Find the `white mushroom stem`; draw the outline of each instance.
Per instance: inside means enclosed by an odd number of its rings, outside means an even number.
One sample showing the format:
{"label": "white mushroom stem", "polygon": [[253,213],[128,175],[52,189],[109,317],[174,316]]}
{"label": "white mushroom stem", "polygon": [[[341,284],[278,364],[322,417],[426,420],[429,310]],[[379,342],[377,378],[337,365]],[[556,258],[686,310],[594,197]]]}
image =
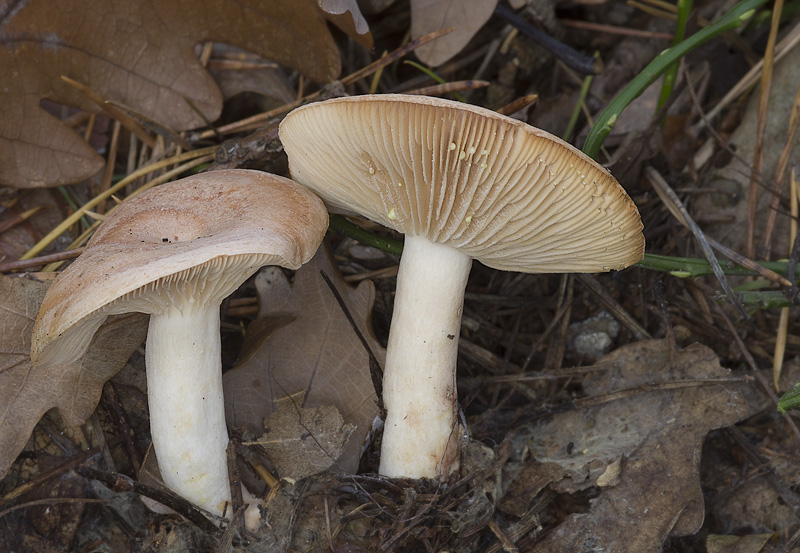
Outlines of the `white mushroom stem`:
{"label": "white mushroom stem", "polygon": [[[151,314],[146,347],[148,398],[152,438],[162,479],[167,487],[191,502],[218,516],[231,516],[231,499],[226,452],[229,439],[226,426],[222,383],[219,304],[208,305],[194,304],[181,308],[172,307],[162,314]],[[253,530],[257,525],[259,515],[258,508],[251,504],[245,515],[246,525]]]}
{"label": "white mushroom stem", "polygon": [[464,295],[472,261],[470,257],[451,247],[433,243],[424,238],[407,235],[398,273],[394,310],[388,343],[383,385],[383,398],[387,414],[382,443],[380,473],[389,477],[430,478],[445,477],[458,466],[459,438],[457,413],[456,365]]}

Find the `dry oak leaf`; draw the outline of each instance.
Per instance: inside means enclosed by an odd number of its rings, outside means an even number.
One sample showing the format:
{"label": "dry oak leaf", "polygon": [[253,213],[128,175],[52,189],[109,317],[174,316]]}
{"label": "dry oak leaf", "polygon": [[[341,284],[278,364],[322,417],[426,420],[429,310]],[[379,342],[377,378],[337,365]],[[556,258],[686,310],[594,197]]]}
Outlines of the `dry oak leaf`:
{"label": "dry oak leaf", "polygon": [[0,232],[0,258],[4,262],[16,261],[27,251],[31,248],[45,235],[63,221],[65,216],[62,210],[66,203],[49,189],[43,189],[31,190],[21,194],[12,189],[4,189],[11,192],[10,198],[0,199],[3,205],[8,206],[0,214],[0,229],[28,210],[39,209],[34,216]]}
{"label": "dry oak leaf", "polygon": [[[214,45],[209,65],[210,71],[223,96],[225,102],[239,94],[245,92],[257,94],[271,101],[266,104],[260,102],[260,106],[277,107],[291,102],[296,99],[296,95],[285,72],[278,65],[263,59],[258,56],[250,55],[244,50],[228,45],[218,43]],[[240,59],[246,62],[259,62],[243,68],[234,68],[218,62],[226,58]]]}
{"label": "dry oak leaf", "polygon": [[719,365],[716,353],[698,343],[676,353],[671,365],[667,340],[652,340],[631,344],[611,353],[600,361],[604,369],[584,378],[584,390],[590,398],[599,399],[590,406],[560,414],[524,429],[517,438],[540,464],[558,466],[566,479],[554,485],[557,491],[569,491],[595,485],[603,490],[592,502],[589,512],[573,515],[536,545],[534,552],[581,550],[635,551],[639,553],[659,552],[666,537],[687,535],[696,532],[703,523],[704,503],[699,477],[700,454],[703,440],[710,430],[734,424],[748,415],[748,408],[742,396],[743,383],[724,379],[731,375]]}
{"label": "dry oak leaf", "polygon": [[369,318],[375,295],[373,283],[366,281],[354,289],[348,286],[331,263],[327,250],[323,246],[310,262],[297,270],[293,286],[278,268],[264,268],[255,279],[260,302],[259,321],[278,320],[283,322],[272,326],[268,338],[262,333],[248,333],[245,346],[251,353],[223,377],[228,423],[236,427],[244,426],[254,435],[265,433],[264,423],[276,411],[284,398],[301,408],[333,405],[341,414],[345,422],[356,427],[333,469],[353,473],[357,468],[363,441],[378,413],[375,393],[370,375],[368,354],[320,274],[323,270],[334,283],[379,364],[383,366],[385,351],[373,337],[370,328]]}
{"label": "dry oak leaf", "polygon": [[332,405],[309,408],[302,408],[296,405],[290,397],[277,402],[277,410],[267,419],[265,433],[254,442],[261,446],[278,473],[283,478],[298,479],[323,472],[332,466],[341,455],[343,449],[355,427],[351,424],[346,424],[337,409]]}
{"label": "dry oak leaf", "polygon": [[[74,473],[68,471],[47,481],[46,485],[35,486],[25,494],[25,501],[29,503],[25,510],[25,517],[5,521],[2,534],[5,539],[0,541],[0,551],[18,553],[52,553],[74,550],[71,545],[76,542],[84,515],[89,505],[80,499],[94,497],[83,478]],[[59,464],[65,461],[60,457],[50,457],[37,448],[37,463],[40,474],[57,469]]]}
{"label": "dry oak leaf", "polygon": [[497,0],[411,0],[411,34],[414,39],[438,30],[453,27],[454,31],[418,48],[415,53],[420,60],[431,66],[437,66],[447,61],[461,51],[490,18],[497,4]]}
{"label": "dry oak leaf", "polygon": [[[775,532],[767,534],[752,534],[745,536],[736,536],[716,534],[709,534],[706,540],[706,553],[759,553],[765,550],[769,541],[775,537]],[[797,551],[795,548],[791,551]]]}
{"label": "dry oak leaf", "polygon": [[754,534],[743,536],[710,534],[707,536],[705,545],[707,553],[759,553],[764,550],[770,540],[774,538],[774,533],[769,533],[765,534]]}
{"label": "dry oak leaf", "polygon": [[[237,45],[268,59],[298,70],[316,82],[330,82],[340,74],[340,54],[326,25],[326,19],[354,33],[361,15],[351,9],[338,14],[324,12],[315,0],[223,0],[135,2],[124,0],[61,0],[57,6],[46,0],[0,0],[0,150],[4,163],[0,165],[0,184],[21,187],[53,186],[75,182],[93,175],[102,168],[103,160],[80,136],[39,107],[43,98],[95,112],[98,108],[59,78],[64,75],[87,86],[108,100],[120,103],[174,130],[187,130],[218,118],[222,105],[222,95],[195,55],[194,45],[205,40]],[[372,42],[369,33],[355,36],[364,44]]]}
{"label": "dry oak leaf", "polygon": [[17,455],[21,452],[39,419],[51,408],[58,408],[67,426],[79,426],[92,414],[98,404],[104,383],[118,372],[146,336],[147,318],[139,314],[111,317],[99,330],[86,355],[77,362],[43,369],[32,365],[29,358],[31,333],[38,310],[48,287],[48,283],[20,278],[14,278],[0,275],[0,479],[4,476]]}

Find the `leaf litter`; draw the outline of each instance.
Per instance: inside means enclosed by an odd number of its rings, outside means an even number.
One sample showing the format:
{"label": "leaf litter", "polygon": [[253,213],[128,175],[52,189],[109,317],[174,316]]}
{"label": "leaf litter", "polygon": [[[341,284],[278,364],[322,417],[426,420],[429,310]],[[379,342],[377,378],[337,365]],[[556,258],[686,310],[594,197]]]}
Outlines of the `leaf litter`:
{"label": "leaf litter", "polygon": [[[760,388],[728,381],[709,351],[689,344],[694,339],[709,345],[738,376],[748,354],[756,357],[752,371],[771,362],[771,313],[760,313],[758,323],[725,320],[731,313],[716,309],[714,281],[666,278],[667,303],[660,313],[649,297],[654,274],[633,269],[622,274],[598,277],[606,296],[599,298],[576,286],[571,311],[556,310],[557,278],[491,274],[479,269],[471,280],[463,339],[484,356],[480,368],[466,355],[459,360],[459,370],[468,377],[459,394],[474,437],[464,453],[459,480],[442,485],[387,481],[368,474],[348,475],[327,471],[297,480],[281,479],[268,494],[262,487],[272,532],[250,550],[413,551],[419,550],[490,551],[573,550],[579,537],[584,550],[598,549],[688,551],[775,550],[776,530],[784,541],[796,528],[797,503],[790,488],[795,479],[795,447],[788,423],[774,415],[771,398]],[[652,148],[626,165],[625,183],[647,220],[649,250],[660,253],[696,256],[693,246],[671,230],[668,216],[641,183],[641,162],[646,157],[672,167],[671,182],[692,211],[718,224],[719,204],[698,208],[696,203],[709,196],[716,201],[738,197],[717,185],[704,187],[727,159],[713,139],[701,145],[714,152],[713,163],[694,167],[669,146],[677,136],[700,162],[701,144],[674,130],[687,121],[698,122],[697,107],[681,112],[667,116],[668,127],[640,127],[653,130]],[[595,316],[610,298],[656,336],[671,336],[688,349],[674,351],[673,368],[664,370],[665,341],[645,347],[647,355],[625,348],[610,354],[618,368],[560,374],[557,352],[568,339],[567,327],[550,323],[553,312],[572,322]],[[533,69],[522,38],[484,29],[458,59],[441,73],[446,78],[476,75],[461,62],[496,40],[502,46],[486,54],[490,92],[473,94],[470,101],[487,104],[492,88],[503,88],[512,98],[521,92],[559,90],[564,111],[554,116],[558,133],[576,101],[576,85],[546,63]],[[184,523],[162,522],[155,532],[140,512],[129,524],[140,529],[129,541],[130,550],[143,551],[154,544],[173,543],[179,548],[211,547],[209,537],[188,532]],[[378,263],[345,255],[336,261],[349,276],[374,275],[378,289],[374,317],[379,335],[385,337],[393,287],[387,257]],[[557,16],[565,22],[578,19],[672,32],[672,26],[649,17],[636,20],[634,8],[610,4],[593,7],[582,4],[579,12],[561,5]],[[290,309],[251,322],[241,363],[250,362],[278,332],[286,332],[299,317]],[[293,396],[271,395],[266,415],[244,425],[258,428],[266,417],[289,412],[302,427],[312,427],[301,403],[306,389],[302,384]],[[537,369],[546,352],[546,384],[469,384],[491,376],[510,378],[530,353]],[[623,49],[614,35],[571,33],[568,38],[588,53],[599,48],[606,62]],[[800,378],[796,322],[791,318],[783,389]],[[630,79],[626,76],[616,83],[606,79],[603,90],[592,89],[585,106],[594,113]],[[324,434],[334,437],[336,447],[348,423],[338,421],[341,408],[323,414]],[[403,67],[375,79],[380,93],[405,84]],[[625,39],[629,51],[660,51],[668,41]],[[700,481],[706,494],[706,524],[695,537],[678,538],[696,529],[702,513]],[[628,163],[632,139],[630,133],[612,155]],[[733,429],[713,430],[744,417],[742,395],[754,415]],[[736,76],[735,68],[713,57],[710,71]],[[699,81],[690,73],[705,108],[714,103]],[[734,109],[719,126],[726,133],[739,123]],[[394,7],[391,15],[408,25],[408,7]],[[305,445],[298,431],[276,442]],[[140,416],[137,438],[146,441],[146,416]],[[742,349],[725,329],[734,327],[744,338]],[[721,225],[720,241],[741,236]],[[19,461],[24,464],[43,457],[41,449]],[[283,82],[296,87],[298,97],[304,86],[290,76]],[[356,71],[361,61],[357,53],[345,61]],[[784,98],[794,94],[791,84],[777,88]],[[529,121],[543,114],[541,107],[528,113]],[[363,91],[361,84],[346,87],[349,94]],[[356,317],[359,325],[367,319],[369,307]],[[777,107],[773,116],[785,121],[789,117]],[[624,328],[616,343],[631,340]],[[369,443],[366,454],[373,454],[377,444]],[[393,36],[379,35],[381,46]],[[288,103],[286,90],[275,89]],[[648,119],[646,107],[638,119]],[[49,416],[39,426],[47,429]],[[736,48],[720,41],[723,49]]]}
{"label": "leaf litter", "polygon": [[351,424],[346,424],[338,410],[332,405],[316,407],[300,407],[289,397],[277,402],[277,409],[265,421],[265,432],[253,442],[244,442],[244,445],[260,446],[275,469],[283,477],[297,479],[320,473],[328,469],[341,457],[345,446],[356,427]]}
{"label": "leaf litter", "polygon": [[454,31],[441,39],[420,48],[415,52],[420,60],[431,66],[438,66],[450,59],[463,49],[489,19],[495,8],[498,0],[466,0],[458,2],[435,0],[411,0],[411,32],[413,37],[417,38],[431,32],[441,29],[453,27]]}
{"label": "leaf litter", "polygon": [[[326,248],[321,248],[312,260],[295,273],[294,283],[290,284],[283,272],[276,268],[264,268],[254,280],[260,304],[258,317],[247,334],[242,360],[223,376],[228,422],[235,427],[245,427],[250,435],[257,437],[272,427],[266,439],[275,440],[276,424],[271,418],[277,414],[284,421],[293,416],[303,418],[334,417],[322,425],[327,429],[341,427],[335,420],[338,416],[350,427],[352,434],[340,456],[333,456],[333,470],[353,473],[357,470],[363,442],[378,413],[377,400],[370,371],[369,355],[320,273],[325,272],[333,281],[353,319],[382,367],[385,351],[372,335],[369,324],[375,293],[372,282],[363,282],[356,288],[349,287],[341,278]],[[310,434],[302,443],[283,435],[280,466],[290,472],[278,470],[280,476],[299,477],[295,472],[312,450],[319,450],[324,458],[333,452],[322,446],[325,441],[311,431],[293,423],[292,427],[302,434]],[[324,408],[323,411],[307,412],[312,408]]]}
{"label": "leaf litter", "polygon": [[32,366],[29,358],[31,333],[36,316],[49,284],[28,279],[0,276],[0,330],[0,436],[0,476],[4,476],[12,463],[25,446],[37,422],[50,408],[57,408],[67,426],[73,427],[84,423],[97,407],[103,385],[120,370],[132,353],[144,340],[146,332],[146,318],[138,314],[111,318],[102,326],[86,355],[75,363],[45,368]]}
{"label": "leaf litter", "polygon": [[[639,342],[620,348],[600,361],[604,369],[584,377],[582,385],[588,400],[608,396],[608,402],[557,414],[546,420],[517,431],[513,441],[516,449],[526,453],[540,465],[555,464],[561,469],[553,476],[552,489],[570,494],[594,485],[601,489],[586,514],[574,514],[539,543],[533,551],[561,551],[577,544],[602,548],[619,547],[624,551],[661,552],[661,544],[671,535],[680,536],[696,532],[704,520],[704,506],[698,471],[702,442],[709,431],[741,421],[750,414],[741,390],[747,384],[733,380],[710,348],[696,344],[670,355],[669,344],[663,340]],[[687,383],[688,387],[670,388],[669,383]],[[637,386],[664,385],[638,392]],[[617,394],[624,390],[632,392],[626,397]]]}
{"label": "leaf litter", "polygon": [[315,82],[328,82],[340,74],[340,54],[326,25],[326,19],[359,37],[369,48],[371,40],[354,3],[337,6],[335,11],[325,11],[316,0],[255,0],[249,3],[207,1],[187,4],[169,0],[154,6],[117,0],[99,3],[73,0],[54,11],[48,2],[6,2],[0,11],[4,47],[0,49],[0,145],[6,154],[0,169],[0,183],[18,187],[52,186],[75,182],[93,175],[104,166],[101,157],[72,130],[38,106],[42,98],[96,112],[97,107],[59,79],[63,74],[92,89],[106,100],[116,101],[176,131],[192,129],[218,118],[223,102],[219,91],[192,49],[198,41],[209,40],[236,45],[276,62],[299,70]]}

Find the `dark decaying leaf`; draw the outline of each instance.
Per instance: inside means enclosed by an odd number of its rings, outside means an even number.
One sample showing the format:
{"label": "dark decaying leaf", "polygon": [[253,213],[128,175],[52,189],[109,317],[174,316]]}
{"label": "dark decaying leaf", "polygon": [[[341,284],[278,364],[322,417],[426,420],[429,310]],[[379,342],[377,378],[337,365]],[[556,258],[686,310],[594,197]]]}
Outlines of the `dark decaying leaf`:
{"label": "dark decaying leaf", "polygon": [[42,300],[48,287],[47,283],[21,278],[0,276],[0,381],[0,479],[5,475],[13,461],[25,445],[34,427],[45,412],[54,407],[58,409],[68,426],[79,426],[91,415],[98,403],[104,383],[118,371],[145,338],[148,318],[140,314],[112,317],[98,332],[87,354],[76,363],[48,368],[33,367],[29,358],[31,331]]}
{"label": "dark decaying leaf", "polygon": [[19,201],[10,208],[4,209],[0,216],[0,225],[29,209],[42,207],[35,215],[21,224],[16,225],[0,233],[0,258],[5,262],[17,260],[53,228],[63,220],[64,216],[53,190],[47,189],[38,189],[19,194]]}
{"label": "dark decaying leaf", "polygon": [[341,415],[333,405],[310,408],[302,408],[296,405],[291,398],[285,398],[277,403],[279,409],[268,418],[265,433],[255,441],[263,450],[281,476],[298,479],[322,472],[332,466],[340,456],[354,428],[352,424],[345,424]]}
{"label": "dark decaying leaf", "polygon": [[671,364],[666,339],[639,342],[621,348],[599,361],[608,368],[584,379],[584,389],[589,397],[608,399],[591,406],[560,414],[520,431],[518,439],[528,447],[535,460],[550,469],[549,476],[557,490],[568,492],[596,485],[602,489],[587,513],[574,515],[539,542],[533,551],[604,550],[659,552],[666,537],[692,534],[700,528],[704,515],[704,506],[698,471],[702,441],[710,430],[733,424],[747,416],[748,409],[741,392],[743,383],[723,380],[730,374],[720,366],[716,353],[698,343],[676,353]]}
{"label": "dark decaying leaf", "polygon": [[764,534],[755,534],[744,536],[710,534],[706,540],[706,547],[707,553],[758,553],[763,551],[768,542],[774,537],[774,533],[768,533]]}
{"label": "dark decaying leaf", "polygon": [[[285,71],[275,63],[233,46],[219,43],[214,45],[209,64],[209,70],[221,92],[226,102],[238,94],[245,92],[255,93],[268,99],[276,106],[291,103],[296,97]],[[245,62],[240,66],[237,61]],[[224,63],[232,59],[233,63]]]}
{"label": "dark decaying leaf", "polygon": [[[43,500],[45,504],[32,506],[25,510],[28,524],[24,529],[21,541],[23,551],[35,551],[39,552],[67,550],[74,541],[87,505],[78,501],[71,503],[58,503],[59,498],[82,498],[87,496],[87,491],[81,478],[72,473],[66,473],[48,484],[32,491],[26,498],[29,501]],[[43,469],[56,462],[51,458],[49,462],[42,460]]]}
{"label": "dark decaying leaf", "polygon": [[[329,82],[340,74],[340,54],[326,26],[326,18],[347,30],[356,28],[353,8],[338,15],[324,12],[314,0],[181,1],[171,0],[149,3],[114,0],[95,2],[88,0],[63,0],[57,7],[45,0],[22,2],[7,0],[0,2],[0,151],[4,153],[0,171],[0,184],[22,187],[51,186],[79,181],[101,170],[102,159],[83,139],[38,106],[43,98],[93,111],[97,108],[59,78],[63,75],[84,84],[108,100],[118,102],[172,129],[183,130],[200,126],[219,117],[222,104],[221,94],[197,58],[193,47],[201,41],[217,41],[238,46],[299,71],[316,82]],[[366,43],[372,39],[366,34],[360,38]]]}
{"label": "dark decaying leaf", "polygon": [[[274,268],[263,269],[256,279],[260,308],[258,326],[270,328],[270,332],[247,337],[248,358],[223,376],[228,423],[237,427],[246,426],[249,433],[257,437],[265,432],[264,422],[277,410],[282,398],[293,397],[292,405],[303,408],[332,405],[340,412],[345,422],[353,425],[355,429],[340,458],[334,466],[337,471],[354,472],[357,467],[363,440],[378,413],[375,394],[369,371],[368,355],[320,274],[321,269],[332,279],[376,357],[382,365],[385,353],[370,332],[369,317],[375,295],[372,283],[364,282],[354,289],[349,287],[331,264],[325,248],[321,248],[314,258],[296,273],[294,284],[290,285],[281,271]],[[277,325],[263,324],[268,319],[277,319],[282,322]]]}

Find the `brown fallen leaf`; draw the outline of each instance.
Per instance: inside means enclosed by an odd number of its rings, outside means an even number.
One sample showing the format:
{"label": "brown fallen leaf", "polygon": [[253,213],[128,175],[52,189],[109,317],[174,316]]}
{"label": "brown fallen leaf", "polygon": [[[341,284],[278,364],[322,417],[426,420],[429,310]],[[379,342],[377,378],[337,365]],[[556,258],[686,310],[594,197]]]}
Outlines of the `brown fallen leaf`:
{"label": "brown fallen leaf", "polygon": [[739,537],[740,536],[710,534],[706,539],[706,549],[707,553],[758,553],[763,550],[773,536],[772,532],[767,534],[756,534]]}
{"label": "brown fallen leaf", "polygon": [[[706,167],[713,167],[709,184],[718,192],[707,197],[698,197],[691,210],[697,214],[713,213],[715,219],[703,225],[703,231],[709,237],[724,241],[726,246],[743,253],[747,250],[749,220],[754,223],[755,243],[763,248],[768,219],[775,208],[771,205],[772,195],[768,193],[760,193],[755,204],[756,212],[751,215],[749,210],[753,202],[748,193],[751,170],[748,164],[740,160],[753,160],[758,142],[777,145],[765,148],[760,182],[773,182],[777,177],[775,171],[780,166],[779,159],[791,128],[791,121],[796,115],[794,100],[800,78],[800,50],[795,48],[776,64],[770,80],[769,97],[769,110],[765,115],[766,123],[763,139],[759,138],[760,102],[759,95],[751,96],[742,109],[740,121],[728,139],[737,153],[723,167],[717,167],[706,161]],[[770,244],[773,252],[781,256],[792,248],[789,230],[789,218],[778,217]],[[800,152],[800,141],[794,139],[789,159],[796,159]]]}
{"label": "brown fallen leaf", "polygon": [[[353,434],[333,469],[351,473],[357,469],[362,443],[378,412],[375,393],[370,375],[368,355],[320,274],[321,269],[331,278],[379,363],[383,364],[385,351],[370,333],[369,316],[375,296],[374,287],[371,282],[363,282],[355,289],[348,287],[331,263],[326,248],[321,248],[310,262],[296,272],[293,286],[289,284],[282,272],[273,268],[263,269],[255,279],[260,303],[259,321],[278,317],[282,322],[278,326],[266,325],[272,331],[247,337],[246,342],[257,340],[257,346],[246,345],[253,353],[243,362],[223,376],[228,424],[238,427],[245,426],[252,435],[261,435],[265,430],[263,421],[277,411],[280,400],[289,396],[296,398],[292,404],[302,408],[332,405],[340,412],[345,422],[356,426]],[[288,317],[295,317],[287,325]]]}
{"label": "brown fallen leaf", "polygon": [[415,53],[420,60],[429,65],[435,67],[447,61],[461,51],[492,15],[497,4],[497,0],[411,0],[411,34],[414,39],[437,30],[453,27],[454,31],[417,49]]}
{"label": "brown fallen leaf", "polygon": [[279,69],[269,68],[259,68],[236,71],[211,71],[226,100],[244,92],[254,93],[272,100],[274,105],[281,105],[291,102],[293,98],[290,90],[286,85],[284,76]]}
{"label": "brown fallen leaf", "polygon": [[67,426],[76,426],[84,423],[97,406],[104,383],[118,371],[145,338],[148,318],[138,314],[111,318],[98,332],[87,354],[79,362],[45,369],[33,367],[29,358],[31,331],[42,300],[48,287],[47,283],[21,278],[0,276],[0,479],[5,475],[13,461],[24,447],[34,427],[45,412],[54,407],[58,408]]}
{"label": "brown fallen leaf", "polygon": [[[19,542],[5,551],[38,552],[45,553],[68,550],[74,541],[87,505],[79,500],[88,497],[84,481],[72,472],[68,472],[51,481],[45,486],[41,486],[30,491],[25,497],[25,501],[34,503],[38,500],[44,504],[27,507],[25,524],[21,524],[12,530],[6,526],[4,533],[12,534]],[[40,469],[44,471],[54,469],[60,459],[40,455]],[[73,498],[73,502],[58,502],[64,498]]]}
{"label": "brown fallen leaf", "polygon": [[64,216],[53,190],[45,189],[24,191],[14,191],[17,201],[12,207],[1,210],[0,217],[0,225],[28,210],[42,207],[35,215],[23,223],[12,227],[0,233],[0,259],[4,262],[16,260],[40,240],[43,235],[56,226],[63,220]]}
{"label": "brown fallen leaf", "polygon": [[[152,4],[114,0],[96,2],[89,0],[63,0],[56,9],[46,0],[0,3],[3,42],[0,48],[0,147],[5,162],[0,165],[0,183],[18,187],[51,186],[79,181],[99,171],[104,161],[80,136],[38,106],[43,98],[97,112],[98,108],[59,78],[63,75],[82,83],[106,99],[126,106],[176,131],[198,127],[218,118],[222,105],[221,94],[195,55],[194,45],[202,41],[217,41],[238,46],[299,71],[316,82],[329,82],[340,74],[340,54],[325,24],[326,18],[346,31],[357,33],[359,12],[352,5],[340,14],[324,12],[315,0],[250,0],[243,2],[205,0],[196,2],[166,0]],[[355,36],[364,43],[371,41],[369,34]]]}
{"label": "brown fallen leaf", "polygon": [[250,92],[272,100],[276,107],[294,101],[295,94],[285,73],[278,65],[241,49],[228,45],[219,43],[214,45],[208,67],[210,72],[221,92],[225,101],[243,92]]}
{"label": "brown fallen leaf", "polygon": [[345,424],[341,415],[335,407],[331,405],[309,408],[298,407],[289,397],[277,402],[278,410],[271,415],[265,424],[266,432],[251,444],[259,444],[281,477],[298,479],[325,471],[331,467],[341,455],[343,449],[355,427],[351,424]]}
{"label": "brown fallen leaf", "polygon": [[[589,513],[573,515],[539,542],[533,552],[604,549],[644,553],[661,551],[661,544],[669,536],[689,535],[700,529],[704,515],[703,497],[698,474],[701,448],[704,437],[710,430],[733,424],[748,415],[748,409],[741,392],[742,383],[729,381],[705,382],[701,379],[723,379],[729,376],[712,350],[698,343],[676,353],[671,366],[667,342],[654,340],[635,343],[615,351],[601,360],[608,368],[584,379],[584,389],[591,398],[607,396],[608,400],[561,414],[522,430],[517,438],[528,447],[537,462],[561,468],[563,480],[553,485],[556,491],[568,492],[596,485],[603,490],[593,501]],[[653,384],[657,386],[625,393],[619,391]],[[677,381],[683,381],[681,386],[670,386]]]}
{"label": "brown fallen leaf", "polygon": [[549,483],[556,482],[564,477],[564,470],[557,463],[540,463],[532,460],[528,460],[521,466],[508,465],[509,480],[513,480],[513,484],[503,496],[497,508],[503,512],[521,518],[527,513],[531,502]]}

